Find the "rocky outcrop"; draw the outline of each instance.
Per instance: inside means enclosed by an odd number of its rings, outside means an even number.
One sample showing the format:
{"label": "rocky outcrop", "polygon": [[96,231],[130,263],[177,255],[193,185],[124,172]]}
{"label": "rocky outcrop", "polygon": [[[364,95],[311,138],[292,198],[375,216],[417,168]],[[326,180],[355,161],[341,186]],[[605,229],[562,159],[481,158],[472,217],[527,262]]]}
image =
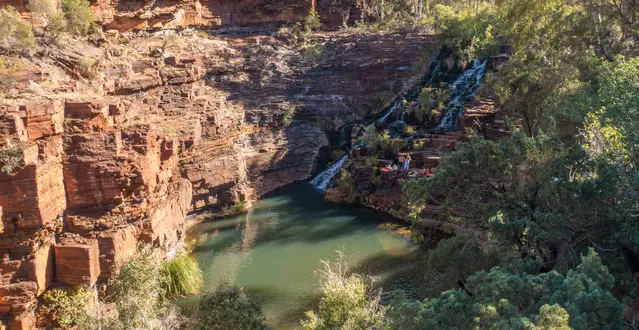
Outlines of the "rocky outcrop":
{"label": "rocky outcrop", "polygon": [[[70,42],[64,49],[33,60],[22,60],[25,68],[0,106],[0,153],[9,145],[19,146],[19,166],[0,176],[0,319],[11,319],[10,327],[29,328],[32,324],[36,299],[54,282],[70,285],[91,285],[109,278],[136,250],[137,241],[150,243],[168,255],[184,238],[184,219],[188,212],[219,209],[240,201],[248,201],[292,182],[311,177],[320,159],[328,154],[330,137],[343,123],[371,118],[394,96],[424,77],[432,36],[418,33],[350,35],[338,32],[317,34],[313,42],[320,56],[310,56],[307,51],[270,36],[241,36],[215,37],[191,31],[169,37],[163,33],[129,35],[129,43],[121,44],[112,39],[103,49]],[[92,57],[98,64],[91,69],[91,80],[79,78],[81,60]]]}
{"label": "rocky outcrop", "polygon": [[[111,0],[91,1],[92,7],[97,19],[105,29],[112,29],[122,32],[134,30],[197,27],[255,26],[257,25],[291,23],[303,21],[313,7],[319,14],[324,28],[331,29],[341,28],[344,24],[354,25],[356,21],[368,18],[371,12],[366,0],[190,0],[140,1]],[[40,14],[33,14],[29,12],[28,0],[1,0],[0,6],[11,5],[21,12],[24,18],[33,21],[36,26],[45,26],[41,23],[47,19]]]}

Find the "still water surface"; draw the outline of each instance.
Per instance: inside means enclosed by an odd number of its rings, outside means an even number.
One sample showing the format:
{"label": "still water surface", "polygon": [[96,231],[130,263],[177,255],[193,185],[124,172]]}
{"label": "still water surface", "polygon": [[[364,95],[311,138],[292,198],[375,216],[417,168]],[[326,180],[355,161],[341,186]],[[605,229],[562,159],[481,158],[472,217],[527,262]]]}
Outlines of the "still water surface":
{"label": "still water surface", "polygon": [[[366,208],[339,206],[324,202],[322,194],[304,181],[281,189],[257,202],[254,209],[245,215],[202,223],[195,228],[197,244],[194,253],[204,273],[205,284],[202,291],[213,290],[222,282],[229,282],[243,287],[260,301],[269,323],[277,329],[292,329],[297,327],[305,311],[317,307],[318,291],[318,279],[313,272],[321,267],[321,260],[336,259],[336,251],[342,251],[351,269],[359,273],[376,276],[386,289],[411,289],[416,276],[416,248],[406,239],[379,228],[380,224],[393,221],[389,217]],[[193,305],[195,297],[186,304]]]}

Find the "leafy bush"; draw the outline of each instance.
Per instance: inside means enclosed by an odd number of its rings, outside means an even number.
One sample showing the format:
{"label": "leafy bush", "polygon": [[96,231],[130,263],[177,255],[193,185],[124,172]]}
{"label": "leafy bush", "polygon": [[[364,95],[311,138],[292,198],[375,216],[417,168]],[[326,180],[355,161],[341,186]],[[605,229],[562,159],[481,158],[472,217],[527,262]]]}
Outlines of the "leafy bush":
{"label": "leafy bush", "polygon": [[309,33],[315,30],[318,30],[321,26],[321,21],[319,15],[316,10],[312,8],[307,15],[304,20],[304,26],[305,30]]}
{"label": "leafy bush", "polygon": [[35,38],[31,27],[25,22],[20,19],[19,14],[12,6],[7,6],[7,7],[0,9],[0,48],[3,48],[9,51],[21,52],[33,49],[35,45]]}
{"label": "leafy bush", "polygon": [[420,94],[419,99],[420,106],[417,110],[416,114],[420,122],[423,122],[428,116],[429,120],[434,117],[440,116],[444,109],[445,109],[446,103],[449,97],[449,93],[447,89],[433,88],[423,88]]}
{"label": "leafy bush", "polygon": [[185,42],[182,37],[179,36],[175,34],[172,34],[167,36],[165,40],[163,42],[163,48],[166,50],[174,50],[178,51],[183,47],[184,47]]}
{"label": "leafy bush", "polygon": [[89,78],[93,78],[96,74],[96,70],[98,62],[95,58],[89,57],[83,57],[78,63],[78,69],[83,77]]}
{"label": "leafy bush", "polygon": [[284,111],[282,119],[282,122],[284,126],[289,126],[292,124],[296,109],[295,107],[290,107]]}
{"label": "leafy bush", "polygon": [[15,83],[21,70],[22,70],[24,66],[20,60],[16,58],[0,56],[0,94],[8,92]]}
{"label": "leafy bush", "polygon": [[357,196],[357,190],[356,192],[354,181],[352,177],[351,173],[344,169],[340,169],[340,175],[337,181],[337,186],[339,190],[346,194],[347,197],[345,199],[346,202],[350,203],[354,202]]}
{"label": "leafy bush", "polygon": [[496,14],[493,6],[483,3],[479,14],[477,9],[473,10],[464,9],[460,10],[456,10],[452,7],[439,4],[435,6],[435,10],[438,24],[437,27],[441,33],[441,37],[445,46],[457,53],[463,65],[470,62],[475,57],[487,58],[498,53],[501,43],[498,37],[494,32],[494,24],[498,24],[499,18]]}
{"label": "leafy bush", "polygon": [[19,142],[14,142],[0,149],[0,171],[7,174],[11,174],[17,169],[24,165],[24,156],[23,158],[24,145]]}
{"label": "leafy bush", "polygon": [[85,288],[67,289],[69,290],[56,289],[46,292],[41,299],[41,311],[51,318],[51,326],[65,328],[69,328],[73,326],[83,329],[91,329],[95,319],[95,292]]}
{"label": "leafy bush", "polygon": [[[97,292],[82,288],[64,290],[56,289],[43,294],[41,312],[52,321],[52,325],[64,328],[125,330],[126,329],[180,329],[185,325],[186,321],[177,308],[167,300],[168,292],[178,292],[186,290],[196,284],[198,275],[194,273],[193,265],[186,256],[178,256],[177,262],[160,264],[159,259],[154,253],[152,247],[145,245],[140,245],[138,252],[128,261],[124,264],[119,273],[110,283],[112,293],[103,299],[98,299]],[[165,286],[171,280],[171,289]]]}
{"label": "leafy bush", "polygon": [[522,270],[515,272],[502,268],[496,267],[488,272],[478,272],[469,278],[464,290],[451,290],[444,292],[437,298],[427,299],[423,301],[400,299],[393,302],[388,312],[391,328],[396,329],[475,329],[488,328],[511,329],[569,329],[568,325],[576,329],[626,329],[627,325],[624,319],[624,306],[616,300],[610,292],[614,279],[595,252],[591,249],[579,266],[564,275],[555,271],[534,275]]}
{"label": "leafy bush", "polygon": [[307,311],[305,319],[301,321],[302,328],[315,330],[326,329],[369,329],[383,325],[385,309],[380,305],[381,290],[374,290],[361,275],[355,274],[348,275],[348,267],[341,253],[338,253],[339,257],[335,263],[328,261],[323,261],[324,269],[317,272],[321,279],[321,285],[322,295],[317,312]]}
{"label": "leafy bush", "polygon": [[278,31],[278,34],[283,36],[286,35],[291,38],[294,43],[304,42],[310,37],[313,31],[319,29],[321,26],[321,22],[318,13],[312,8],[302,22],[297,22],[290,28],[283,28]]}
{"label": "leafy bush", "polygon": [[90,7],[90,2],[87,0],[62,0],[62,10],[67,23],[68,28],[71,33],[79,35],[84,35],[88,33],[92,25],[95,20],[95,16]]}
{"label": "leafy bush", "polygon": [[266,329],[270,329],[262,312],[260,305],[249,297],[241,288],[223,284],[214,291],[203,295],[199,303],[196,323],[194,328],[198,330],[207,330],[248,329],[255,330]]}
{"label": "leafy bush", "polygon": [[[177,308],[165,299],[167,295],[163,288],[166,282],[160,269],[160,261],[150,246],[141,245],[135,255],[121,268],[119,273],[111,284],[113,292],[108,300],[115,303],[118,314],[118,324],[121,329],[141,329],[178,328],[184,321]],[[182,284],[178,286],[186,286]]]}
{"label": "leafy bush", "polygon": [[170,297],[189,294],[190,293],[197,293],[203,281],[202,273],[196,260],[188,255],[184,252],[182,252],[172,259],[162,262],[160,269],[161,275],[163,279],[162,286],[166,296]]}
{"label": "leafy bush", "polygon": [[57,37],[66,27],[66,22],[63,14],[59,10],[56,1],[52,0],[29,0],[29,10],[33,13],[37,13],[45,15],[47,20],[47,24],[44,28],[45,36],[48,32],[52,37]]}

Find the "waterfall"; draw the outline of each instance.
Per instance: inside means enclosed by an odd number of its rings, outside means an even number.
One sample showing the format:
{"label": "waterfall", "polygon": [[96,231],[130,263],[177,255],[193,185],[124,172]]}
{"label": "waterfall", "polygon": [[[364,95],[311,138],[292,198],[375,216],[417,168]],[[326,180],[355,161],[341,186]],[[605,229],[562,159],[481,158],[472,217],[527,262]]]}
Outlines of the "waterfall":
{"label": "waterfall", "polygon": [[441,62],[439,61],[437,61],[435,67],[432,69],[428,79],[425,84],[425,86],[430,86],[433,82],[441,70]]}
{"label": "waterfall", "polygon": [[[349,153],[344,156],[338,161],[333,164],[313,178],[310,182],[315,188],[325,191],[328,187],[334,177],[339,171],[350,155],[350,150]],[[403,104],[403,98],[398,98],[383,116],[378,119],[377,122],[385,122],[389,116],[400,108]],[[434,80],[441,69],[440,63],[438,61],[436,65],[431,71],[430,76],[426,81],[426,85],[430,85]],[[404,120],[407,110],[404,109],[402,112],[398,111],[396,115],[398,119]],[[477,58],[473,67],[478,66],[482,67],[481,74],[482,76],[485,66],[485,62],[479,66]],[[477,77],[478,91],[479,87],[481,76]],[[340,137],[342,134],[344,127],[340,131]],[[362,145],[361,140],[357,145]],[[433,60],[437,57],[435,56],[432,60]]]}
{"label": "waterfall", "polygon": [[316,188],[325,191],[328,187],[333,178],[339,171],[342,167],[344,163],[348,158],[348,154],[345,155],[338,161],[333,164],[310,181],[311,184]]}
{"label": "waterfall", "polygon": [[448,130],[453,130],[457,122],[463,111],[463,103],[475,97],[481,86],[481,80],[485,72],[486,66],[486,61],[480,64],[479,59],[475,58],[472,67],[459,76],[458,78],[451,86],[452,95],[450,100],[446,107],[446,113],[442,119],[438,128]]}
{"label": "waterfall", "polygon": [[382,122],[386,121],[386,120],[390,114],[394,112],[401,104],[402,106],[402,101],[401,99],[397,101],[393,104],[393,105],[382,117],[377,120],[378,122]]}

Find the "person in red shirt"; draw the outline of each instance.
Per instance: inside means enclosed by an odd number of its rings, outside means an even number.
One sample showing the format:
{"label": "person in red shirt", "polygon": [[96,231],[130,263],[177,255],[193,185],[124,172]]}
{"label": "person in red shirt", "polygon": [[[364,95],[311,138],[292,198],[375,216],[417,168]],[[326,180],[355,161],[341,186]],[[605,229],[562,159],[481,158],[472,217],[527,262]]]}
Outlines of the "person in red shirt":
{"label": "person in red shirt", "polygon": [[427,169],[426,176],[426,177],[430,177],[433,176],[433,175],[430,170],[431,169]]}

